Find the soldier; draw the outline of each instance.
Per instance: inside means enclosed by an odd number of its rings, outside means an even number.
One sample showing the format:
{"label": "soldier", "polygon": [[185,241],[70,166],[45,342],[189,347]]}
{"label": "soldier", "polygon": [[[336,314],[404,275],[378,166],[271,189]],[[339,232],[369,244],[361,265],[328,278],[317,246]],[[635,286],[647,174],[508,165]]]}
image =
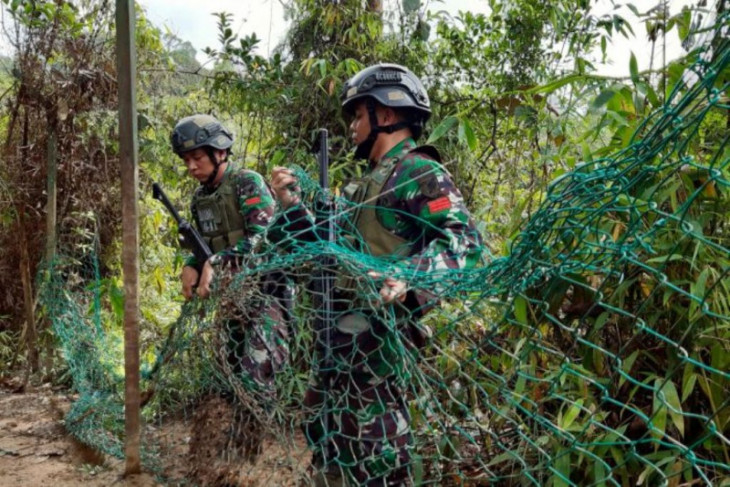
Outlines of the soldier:
{"label": "soldier", "polygon": [[[263,177],[256,172],[238,167],[228,160],[234,137],[219,121],[210,115],[198,114],[181,119],[174,128],[171,137],[173,151],[183,160],[191,176],[201,183],[193,195],[191,210],[194,223],[214,254],[205,262],[197,262],[192,255],[186,261],[181,275],[183,296],[187,299],[193,298],[193,289],[202,298],[209,297],[212,278],[216,270],[235,273],[245,257],[259,248],[274,212],[275,202]],[[287,296],[287,289],[280,276],[266,275],[259,289],[261,298],[250,304],[248,310],[223,309],[221,314],[245,313],[235,319],[225,319],[229,338],[227,360],[236,375],[257,398],[265,402],[272,401],[274,394],[274,374],[288,357],[285,300]]]}
{"label": "soldier", "polygon": [[[343,184],[343,194],[348,201],[350,219],[338,219],[338,231],[358,236],[362,243],[360,250],[371,255],[398,259],[420,272],[434,275],[442,269],[467,269],[478,261],[482,242],[459,191],[441,164],[438,152],[431,146],[418,147],[416,143],[431,113],[428,95],[419,78],[401,65],[379,64],[364,69],[346,82],[341,97],[343,113],[353,118],[349,127],[356,147],[355,156],[370,161],[365,177]],[[371,272],[371,277],[382,280],[380,291],[381,306],[391,307],[396,320],[395,330],[382,321],[383,311],[364,301],[352,279],[338,277],[335,293],[335,327],[330,333],[331,371],[314,371],[305,401],[309,416],[303,425],[307,439],[314,452],[313,463],[320,473],[315,478],[315,485],[408,485],[412,477],[411,452],[413,445],[406,395],[409,380],[408,355],[426,344],[428,334],[416,321],[437,303],[434,293],[409,288],[409,282]],[[282,207],[288,209],[277,226],[290,235],[312,235],[305,228],[313,223],[298,194],[297,179],[289,169],[278,167],[272,172],[272,188]],[[393,333],[410,351],[405,353],[393,338]],[[322,341],[318,340],[318,354],[324,354]]]}

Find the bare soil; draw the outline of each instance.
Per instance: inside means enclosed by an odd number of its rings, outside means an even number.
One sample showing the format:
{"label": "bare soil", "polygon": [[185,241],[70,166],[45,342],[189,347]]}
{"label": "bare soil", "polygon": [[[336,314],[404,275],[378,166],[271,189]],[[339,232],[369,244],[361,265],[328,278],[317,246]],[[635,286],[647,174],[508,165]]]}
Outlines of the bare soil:
{"label": "bare soil", "polygon": [[72,402],[72,397],[47,385],[18,392],[18,383],[0,382],[0,487],[10,486],[75,487],[81,485],[91,487],[105,486],[146,487],[171,485],[252,486],[291,486],[308,485],[306,471],[310,456],[301,437],[296,438],[294,446],[287,447],[263,436],[252,443],[231,445],[232,413],[225,403],[217,399],[202,403],[190,422],[170,421],[154,428],[154,435],[165,447],[161,457],[163,471],[156,474],[145,473],[138,476],[124,477],[124,461],[104,455],[74,439],[64,428],[63,419]]}

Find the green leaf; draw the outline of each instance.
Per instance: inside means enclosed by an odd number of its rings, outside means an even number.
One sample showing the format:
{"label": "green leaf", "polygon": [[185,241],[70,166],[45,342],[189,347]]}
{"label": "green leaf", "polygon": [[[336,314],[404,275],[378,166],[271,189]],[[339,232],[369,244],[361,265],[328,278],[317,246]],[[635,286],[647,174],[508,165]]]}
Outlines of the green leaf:
{"label": "green leaf", "polygon": [[474,132],[468,120],[460,117],[459,122],[459,129],[458,133],[460,141],[469,147],[469,149],[473,151],[476,150],[477,140]]}
{"label": "green leaf", "polygon": [[679,432],[681,437],[684,437],[684,417],[683,417],[681,405],[678,393],[673,381],[667,380],[662,390],[664,396],[668,407],[668,413],[672,421],[672,422]]}
{"label": "green leaf", "polygon": [[282,150],[276,150],[270,160],[269,167],[273,168],[280,165],[286,155],[286,152]]}
{"label": "green leaf", "polygon": [[515,454],[511,452],[505,452],[498,455],[491,460],[487,465],[488,466],[507,464],[511,463],[515,461]]}
{"label": "green leaf", "polygon": [[594,324],[592,328],[592,333],[595,333],[601,330],[607,321],[609,317],[610,316],[608,312],[602,312],[596,319]]}
{"label": "green leaf", "polygon": [[610,100],[615,96],[616,92],[612,89],[607,89],[602,91],[594,101],[591,105],[591,109],[597,110],[604,106]]}
{"label": "green leaf", "polygon": [[653,107],[656,108],[660,106],[661,104],[656,93],[656,92],[652,86],[647,84],[647,98]]}
{"label": "green leaf", "polygon": [[124,318],[124,305],[125,299],[123,290],[117,285],[115,281],[110,281],[109,294],[109,298],[112,309],[116,318],[120,320]]}
{"label": "green leaf", "polygon": [[663,378],[657,377],[654,382],[654,393],[651,423],[653,427],[651,431],[652,436],[660,438],[664,436],[666,427],[667,409],[664,399],[660,393],[661,389],[661,386],[665,379]]}
{"label": "green leaf", "polygon": [[449,116],[440,123],[433,131],[430,135],[426,143],[427,144],[433,143],[438,140],[444,135],[458,122],[458,118],[454,116]]}
{"label": "green leaf", "polygon": [[548,83],[544,85],[532,88],[524,91],[525,94],[544,93],[550,93],[566,85],[573,83],[573,82],[584,81],[592,78],[589,76],[577,74],[571,74],[571,75],[564,77]]}
{"label": "green leaf", "polygon": [[653,473],[656,467],[653,465],[648,465],[642,472],[637,479],[636,484],[637,486],[644,485],[650,474]]}
{"label": "green leaf", "polygon": [[617,123],[619,127],[624,127],[629,125],[629,124],[628,120],[617,112],[613,111],[609,111],[608,110],[607,115],[611,118]]}
{"label": "green leaf", "polygon": [[682,11],[677,17],[677,21],[678,31],[680,39],[684,41],[689,36],[691,23],[691,12],[689,8],[685,6]]}
{"label": "green leaf", "polygon": [[[696,282],[690,284],[690,291],[693,296],[701,301],[705,298],[707,278],[708,279],[711,268],[707,266],[700,274]],[[696,299],[691,299],[689,306],[689,316],[691,321],[699,317],[695,315],[699,309],[701,312],[700,304]]]}
{"label": "green leaf", "polygon": [[[630,375],[631,369],[639,354],[639,350],[636,350],[625,359],[622,362],[621,370],[627,375]],[[626,380],[623,374],[619,380],[619,387],[621,387]]]}
{"label": "green leaf", "polygon": [[570,427],[578,416],[581,410],[583,403],[583,399],[580,399],[570,406],[570,407],[563,417],[560,425],[561,429],[566,430]]}
{"label": "green leaf", "polygon": [[569,483],[571,468],[571,461],[570,452],[567,450],[562,450],[558,455],[558,457],[555,461],[555,466],[557,471],[551,478],[554,487],[567,487]]}
{"label": "green leaf", "polygon": [[629,66],[631,78],[635,86],[640,80],[638,70],[638,66],[636,58],[633,52],[631,52],[631,58],[630,56]]}
{"label": "green leaf", "polygon": [[527,301],[521,296],[517,296],[514,301],[514,314],[517,321],[524,325],[528,325],[527,316]]}
{"label": "green leaf", "polygon": [[686,364],[683,372],[682,387],[682,393],[681,402],[685,402],[694,389],[695,383],[696,385],[697,376],[694,372],[694,365],[691,363]]}
{"label": "green leaf", "polygon": [[607,478],[607,474],[606,469],[604,465],[601,461],[595,461],[594,464],[594,474],[593,472],[594,477],[593,479],[595,483],[592,485],[597,485],[597,487],[604,487],[608,484],[606,482]]}
{"label": "green leaf", "polygon": [[686,258],[680,254],[671,254],[653,258],[646,261],[648,263],[664,263],[670,261],[674,261],[683,260]]}

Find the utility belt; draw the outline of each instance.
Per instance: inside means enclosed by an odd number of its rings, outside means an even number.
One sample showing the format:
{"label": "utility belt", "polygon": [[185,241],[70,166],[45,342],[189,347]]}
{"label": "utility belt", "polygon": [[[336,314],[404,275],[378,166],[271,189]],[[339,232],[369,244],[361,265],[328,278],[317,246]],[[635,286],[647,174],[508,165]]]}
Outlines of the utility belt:
{"label": "utility belt", "polygon": [[[375,303],[364,298],[353,290],[347,290],[336,288],[333,292],[333,299],[332,308],[334,317],[334,326],[337,332],[347,335],[355,336],[372,330],[376,335],[380,332],[384,332],[386,326],[383,322],[383,312],[378,312],[374,309]],[[429,327],[418,322],[413,316],[411,311],[398,302],[391,305],[393,324],[408,349],[420,349],[424,347],[432,334]],[[379,299],[379,295],[375,295],[370,298],[374,300]]]}
{"label": "utility belt", "polygon": [[245,232],[242,228],[238,230],[235,230],[228,233],[212,237],[204,236],[205,241],[215,254],[220,251],[233,246],[241,239],[245,237]]}

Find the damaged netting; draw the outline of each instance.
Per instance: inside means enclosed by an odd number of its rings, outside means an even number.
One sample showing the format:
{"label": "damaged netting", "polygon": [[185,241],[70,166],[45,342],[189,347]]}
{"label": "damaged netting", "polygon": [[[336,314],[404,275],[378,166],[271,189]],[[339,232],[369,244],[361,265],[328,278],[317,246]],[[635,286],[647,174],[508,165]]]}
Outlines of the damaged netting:
{"label": "damaged netting", "polygon": [[[492,256],[485,247],[465,267],[423,270],[403,258],[376,257],[361,251],[362,236],[352,228],[354,214],[374,208],[375,200],[356,204],[325,190],[302,170],[296,171],[314,223],[293,229],[283,225],[271,229],[269,239],[234,272],[219,272],[214,300],[188,302],[162,342],[146,344],[153,353],[143,373],[146,463],[171,479],[165,458],[174,454],[207,459],[198,482],[244,482],[255,469],[259,485],[280,485],[318,477],[325,483],[344,477],[351,484],[383,485],[381,476],[397,475],[414,485],[723,485],[730,476],[730,233],[730,150],[727,130],[719,143],[706,144],[703,123],[709,113],[728,118],[728,36],[719,34],[658,111],[649,116],[623,151],[582,164],[552,183],[540,207],[523,226],[504,257]],[[123,383],[120,338],[100,324],[97,286],[73,284],[74,263],[61,261],[47,271],[41,302],[53,324],[79,396],[65,424],[83,442],[119,457],[123,453]],[[378,293],[386,275],[439,298],[421,320],[401,305],[383,305]],[[193,429],[186,440],[162,434],[171,421]],[[277,457],[268,470],[251,460],[276,445]],[[212,419],[199,411],[210,406],[219,413]],[[225,465],[226,473],[206,471]],[[718,20],[719,33],[728,20]]]}

